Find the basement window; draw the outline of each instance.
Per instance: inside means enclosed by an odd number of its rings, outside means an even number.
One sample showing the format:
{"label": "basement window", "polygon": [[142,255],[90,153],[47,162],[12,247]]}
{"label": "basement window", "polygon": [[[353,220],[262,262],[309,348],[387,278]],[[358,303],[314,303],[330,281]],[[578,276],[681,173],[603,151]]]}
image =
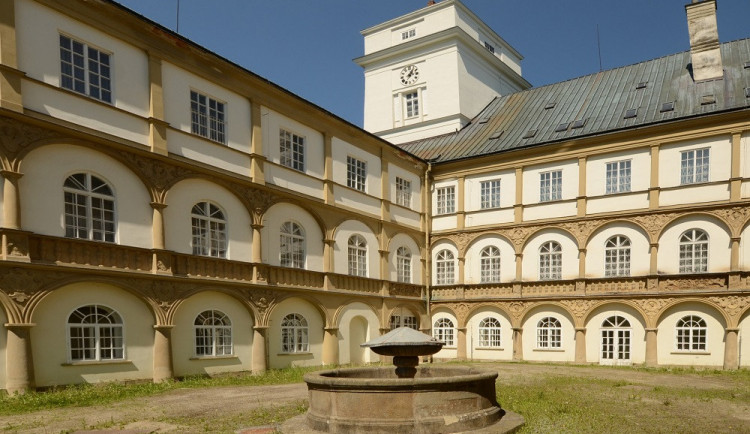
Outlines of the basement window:
{"label": "basement window", "polygon": [[526,139],[531,138],[535,136],[537,132],[537,129],[530,129],[532,130],[528,130],[524,136],[522,138]]}
{"label": "basement window", "polygon": [[703,95],[701,98],[701,105],[705,105],[714,104],[716,101],[715,96],[712,94],[708,94],[710,95]]}
{"label": "basement window", "polygon": [[568,128],[570,124],[568,123],[561,123],[556,127],[554,131],[557,132],[562,132],[567,131]]}
{"label": "basement window", "polygon": [[636,89],[643,89],[647,87],[647,82],[640,82],[636,85]]}
{"label": "basement window", "polygon": [[573,129],[577,129],[582,128],[585,124],[587,120],[588,119],[582,119],[574,121],[571,128]]}
{"label": "basement window", "polygon": [[660,112],[662,113],[672,111],[674,110],[674,101],[669,101],[671,102],[666,102],[661,105]]}
{"label": "basement window", "polygon": [[635,118],[637,115],[637,108],[634,108],[626,110],[624,117],[624,119],[626,119]]}

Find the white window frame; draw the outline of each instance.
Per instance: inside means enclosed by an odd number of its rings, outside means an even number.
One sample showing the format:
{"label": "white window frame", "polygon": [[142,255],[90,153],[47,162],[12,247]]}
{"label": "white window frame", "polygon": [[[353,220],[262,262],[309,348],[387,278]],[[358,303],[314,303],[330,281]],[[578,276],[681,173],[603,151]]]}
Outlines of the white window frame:
{"label": "white window frame", "polygon": [[700,148],[681,152],[681,173],[680,184],[684,185],[708,182],[710,178],[710,148]]}
{"label": "white window frame", "polygon": [[412,91],[406,92],[403,94],[404,104],[404,111],[406,119],[410,119],[419,117],[421,113],[420,109],[421,109],[420,93],[417,89]]}
{"label": "white window frame", "polygon": [[194,352],[196,357],[208,357],[229,356],[233,355],[232,328],[232,323],[228,316],[223,312],[216,310],[206,310],[197,315],[194,321]]}
{"label": "white window frame", "polygon": [[279,259],[280,266],[285,267],[301,269],[305,269],[306,255],[305,235],[303,227],[298,223],[291,221],[287,221],[281,225],[280,230]]}
{"label": "white window frame", "polygon": [[306,148],[305,143],[305,137],[281,128],[280,131],[280,164],[284,166],[305,173],[305,152]]}
{"label": "white window frame", "polygon": [[539,280],[560,280],[562,277],[562,248],[559,242],[553,241],[547,241],[542,244],[539,249]]}
{"label": "white window frame", "polygon": [[501,206],[500,199],[500,195],[501,179],[495,179],[480,182],[480,205],[481,209],[489,209],[498,208]]}
{"label": "white window frame", "polygon": [[192,255],[220,258],[226,258],[228,249],[228,237],[227,220],[226,215],[222,209],[214,203],[209,201],[202,201],[195,204],[191,209]]}
{"label": "white window frame", "polygon": [[409,208],[411,207],[412,194],[411,187],[411,181],[405,179],[397,176],[396,179],[396,203],[401,206]]}
{"label": "white window frame", "polygon": [[221,144],[226,144],[227,136],[227,104],[224,102],[196,90],[190,89],[191,133]]}
{"label": "white window frame", "polygon": [[347,187],[352,188],[361,192],[366,192],[367,162],[351,156],[347,156]]}
{"label": "white window frame", "polygon": [[59,34],[60,62],[60,87],[109,104],[113,103],[112,78],[112,53],[93,47],[88,44],[68,35]]}
{"label": "white window frame", "polygon": [[363,236],[356,234],[349,237],[347,245],[348,247],[348,274],[354,276],[363,277],[367,277],[367,242]]}
{"label": "white window frame", "polygon": [[397,281],[401,283],[411,283],[412,279],[412,269],[411,265],[412,257],[411,251],[406,247],[402,246],[397,249],[396,254]]}
{"label": "white window frame", "polygon": [[281,322],[281,352],[286,354],[301,353],[305,353],[309,352],[309,329],[308,322],[302,314],[292,313],[285,316]]}
{"label": "white window frame", "polygon": [[415,28],[412,28],[401,31],[401,41],[413,38],[416,36],[416,30]]}
{"label": "white window frame", "polygon": [[562,348],[562,328],[560,320],[554,317],[544,317],[537,324],[537,332],[536,349],[558,349]]}
{"label": "white window frame", "polygon": [[435,274],[436,278],[436,285],[451,285],[455,283],[455,261],[453,253],[447,249],[443,249],[437,253],[435,262],[436,272]]}
{"label": "white window frame", "polygon": [[562,170],[552,170],[554,171],[540,172],[540,202],[548,202],[562,199]]}
{"label": "white window frame", "polygon": [[443,342],[445,347],[455,347],[455,340],[454,338],[455,334],[453,321],[448,318],[439,318],[434,322],[433,327],[433,337],[439,341]]}
{"label": "white window frame", "polygon": [[709,248],[709,240],[708,233],[701,229],[693,228],[681,233],[679,240],[679,273],[703,273],[708,272]]}
{"label": "white window frame", "polygon": [[620,160],[606,163],[606,194],[613,194],[627,192],[631,192],[631,185],[632,161],[628,159],[626,160]]}
{"label": "white window frame", "polygon": [[488,246],[480,251],[480,283],[496,283],[500,282],[500,267],[501,265],[500,250],[497,246]]}
{"label": "white window frame", "polygon": [[705,320],[701,317],[697,315],[687,315],[678,320],[675,327],[675,350],[681,352],[703,352],[707,351],[707,325]]}
{"label": "white window frame", "polygon": [[605,243],[605,277],[613,277],[630,276],[631,256],[631,243],[628,237],[621,235],[616,235],[609,238]]}
{"label": "white window frame", "polygon": [[[125,332],[124,323],[120,314],[108,306],[93,304],[78,307],[68,315],[66,323],[66,340],[68,348],[68,362],[125,360]],[[80,318],[79,322],[71,322],[75,314]],[[92,316],[96,317],[93,322],[85,319]],[[92,312],[80,311],[83,309],[92,309]]]}
{"label": "white window frame", "polygon": [[418,322],[417,317],[412,314],[411,312],[404,308],[399,308],[392,314],[389,320],[389,326],[391,330],[393,330],[399,327],[408,327],[418,331]]}
{"label": "white window frame", "polygon": [[492,317],[486,317],[479,322],[478,329],[478,348],[502,348],[502,329],[500,321],[496,318]]}
{"label": "white window frame", "polygon": [[450,214],[455,213],[455,186],[447,186],[443,187],[436,188],[436,214],[439,215]]}
{"label": "white window frame", "polygon": [[115,243],[117,227],[116,222],[115,197],[112,187],[105,181],[99,177],[87,172],[82,172],[69,175],[63,183],[64,203],[64,212],[65,236],[69,238],[73,238]]}

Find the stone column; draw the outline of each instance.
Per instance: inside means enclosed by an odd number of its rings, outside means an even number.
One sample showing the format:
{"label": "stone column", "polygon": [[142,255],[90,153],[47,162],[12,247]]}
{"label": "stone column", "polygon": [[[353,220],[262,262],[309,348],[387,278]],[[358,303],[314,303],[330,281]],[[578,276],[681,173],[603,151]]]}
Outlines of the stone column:
{"label": "stone column", "polygon": [[252,244],[251,261],[254,263],[262,263],[262,246],[261,242],[262,240],[261,235],[261,231],[264,225],[257,223],[253,223],[251,226],[253,234],[252,235]]}
{"label": "stone column", "polygon": [[172,350],[171,345],[171,332],[174,325],[154,325],[155,335],[154,339],[153,370],[153,379],[154,383],[160,383],[173,378]]}
{"label": "stone column", "polygon": [[513,352],[512,361],[523,361],[523,348],[522,335],[523,329],[520,327],[513,327]]}
{"label": "stone column", "polygon": [[657,330],[659,329],[653,328],[645,328],[646,334],[646,347],[645,362],[646,366],[658,366],[658,359],[657,355],[658,351],[657,342]]}
{"label": "stone column", "polygon": [[334,289],[330,279],[330,274],[334,272],[334,252],[335,240],[331,238],[327,237],[323,240],[324,242],[323,262],[324,280],[324,289],[328,290],[330,289]]}
{"label": "stone column", "polygon": [[322,356],[324,364],[328,364],[335,365],[339,364],[339,355],[338,332],[338,327],[324,327],[323,355]]}
{"label": "stone column", "polygon": [[733,370],[738,369],[739,365],[738,340],[738,336],[739,328],[727,328],[726,331],[725,340],[724,361],[723,368],[726,370]]}
{"label": "stone column", "polygon": [[458,258],[457,256],[458,268],[457,278],[455,282],[455,283],[459,285],[464,285],[465,279],[465,257],[463,256],[459,256]]}
{"label": "stone column", "polygon": [[150,204],[153,209],[152,236],[153,240],[152,241],[153,248],[161,250],[165,249],[165,237],[164,222],[163,211],[167,206],[166,204],[155,202],[151,202]]}
{"label": "stone column", "polygon": [[3,199],[4,203],[3,212],[4,222],[3,226],[10,229],[21,229],[20,214],[20,196],[18,186],[18,181],[23,175],[20,173],[6,170],[2,170],[0,173],[5,180],[3,190]]}
{"label": "stone column", "polygon": [[650,243],[650,274],[655,276],[658,272],[658,243]]}
{"label": "stone column", "polygon": [[575,363],[583,364],[587,362],[586,351],[587,353],[586,340],[586,328],[582,327],[575,327]]}
{"label": "stone column", "polygon": [[268,327],[266,326],[257,326],[253,327],[254,333],[252,347],[252,364],[251,369],[253,374],[261,374],[267,370],[267,357],[266,334]]}
{"label": "stone column", "polygon": [[30,337],[30,330],[35,324],[28,323],[24,324],[4,324],[7,330],[6,361],[6,390],[8,394],[23,394],[28,390],[34,388],[34,381],[33,362]]}
{"label": "stone column", "polygon": [[456,328],[457,334],[456,344],[457,346],[457,360],[467,360],[467,352],[466,348],[468,343],[466,343],[467,339],[466,333],[467,329],[464,327],[462,328]]}

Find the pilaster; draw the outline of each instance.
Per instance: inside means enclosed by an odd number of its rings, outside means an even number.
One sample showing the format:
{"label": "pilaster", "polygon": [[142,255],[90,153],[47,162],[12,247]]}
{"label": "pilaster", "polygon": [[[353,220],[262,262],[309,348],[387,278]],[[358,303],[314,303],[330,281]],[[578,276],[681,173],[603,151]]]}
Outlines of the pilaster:
{"label": "pilaster", "polygon": [[338,327],[325,327],[324,332],[323,351],[322,358],[323,364],[333,365],[337,365],[339,362],[338,330]]}
{"label": "pilaster", "polygon": [[261,106],[256,101],[251,101],[251,161],[250,175],[253,182],[261,185],[265,185],[264,164],[266,159],[264,154]]}
{"label": "pilaster", "polygon": [[325,203],[332,206],[335,202],[334,190],[333,173],[332,139],[331,135],[327,133],[324,136],[324,196],[323,198]]}
{"label": "pilaster", "polygon": [[658,329],[654,328],[646,328],[646,343],[645,362],[646,366],[658,366],[657,347],[657,333]]}
{"label": "pilaster", "polygon": [[267,352],[266,337],[267,326],[255,326],[253,329],[252,358],[252,364],[251,369],[253,374],[261,374],[267,370],[267,360],[268,356]]}
{"label": "pilaster", "polygon": [[18,70],[15,16],[15,2],[11,0],[0,1],[0,108],[8,109],[19,113],[23,113],[23,102],[21,88],[22,80],[24,73]]}
{"label": "pilaster", "polygon": [[727,328],[725,336],[725,344],[723,368],[726,370],[736,370],[739,366],[739,351],[738,338],[739,328]]}
{"label": "pilaster", "polygon": [[737,201],[741,200],[741,187],[742,183],[741,170],[741,131],[733,132],[732,136],[731,151],[731,163],[730,186],[730,201]]}
{"label": "pilaster", "polygon": [[172,325],[158,325],[154,326],[155,332],[153,362],[153,379],[154,383],[160,383],[173,378],[173,364],[171,338]]}
{"label": "pilaster", "polygon": [[523,168],[516,168],[515,173],[515,191],[514,214],[514,223],[521,223],[523,220]]}
{"label": "pilaster", "polygon": [[587,157],[580,157],[578,160],[578,170],[579,176],[578,185],[577,208],[577,217],[584,217],[587,212],[586,185],[587,167]]}
{"label": "pilaster", "polygon": [[149,53],[148,64],[148,69],[150,85],[150,93],[149,134],[149,143],[152,152],[163,155],[168,155],[167,136],[167,128],[168,124],[165,120],[165,115],[163,91],[162,76],[162,66],[161,59],[156,57],[151,53]]}
{"label": "pilaster", "polygon": [[3,215],[4,221],[3,226],[10,229],[21,229],[20,202],[20,195],[18,181],[23,175],[20,173],[7,170],[0,170],[0,174],[6,180],[3,184]]}
{"label": "pilaster", "polygon": [[465,177],[461,176],[458,180],[456,199],[457,200],[456,207],[456,222],[458,230],[463,230],[465,227]]}
{"label": "pilaster", "polygon": [[467,330],[465,326],[462,328],[456,328],[457,334],[457,360],[467,360],[467,350],[466,352],[467,346],[466,340],[467,338],[466,334]]}
{"label": "pilaster", "polygon": [[648,192],[649,204],[649,209],[655,209],[659,208],[659,196],[660,192],[659,185],[659,144],[653,144],[650,149],[650,184]]}
{"label": "pilaster", "polygon": [[513,335],[513,350],[512,361],[523,361],[523,346],[522,337],[523,329],[520,327],[512,327]]}
{"label": "pilaster", "polygon": [[34,376],[30,334],[30,330],[35,324],[30,323],[16,324],[4,324],[7,330],[6,355],[6,390],[8,394],[23,394],[28,390],[34,388]]}
{"label": "pilaster", "polygon": [[579,364],[583,364],[587,362],[586,354],[587,350],[586,345],[586,328],[582,327],[575,327],[575,362]]}

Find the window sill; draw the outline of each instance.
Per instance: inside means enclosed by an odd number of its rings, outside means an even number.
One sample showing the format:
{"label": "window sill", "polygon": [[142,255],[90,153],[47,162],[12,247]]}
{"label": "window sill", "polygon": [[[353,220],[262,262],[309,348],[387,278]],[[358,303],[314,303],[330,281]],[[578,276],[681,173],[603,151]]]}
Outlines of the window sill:
{"label": "window sill", "polygon": [[191,357],[188,359],[192,361],[211,360],[232,359],[238,359],[239,357],[235,355],[222,355],[218,356],[197,356]]}
{"label": "window sill", "polygon": [[313,353],[311,352],[290,352],[288,353],[277,353],[277,356],[306,356],[313,355]]}
{"label": "window sill", "polygon": [[531,351],[540,352],[565,352],[565,349],[559,348],[535,348]]}
{"label": "window sill", "polygon": [[60,364],[62,366],[66,367],[73,366],[78,366],[101,365],[111,365],[128,364],[132,364],[132,360],[122,359],[117,360],[104,360],[96,361],[98,360],[84,361],[74,361]]}
{"label": "window sill", "polygon": [[506,349],[502,347],[475,347],[477,348],[473,348],[477,351],[503,351]]}
{"label": "window sill", "polygon": [[673,351],[669,354],[676,355],[711,355],[711,352],[705,351]]}

